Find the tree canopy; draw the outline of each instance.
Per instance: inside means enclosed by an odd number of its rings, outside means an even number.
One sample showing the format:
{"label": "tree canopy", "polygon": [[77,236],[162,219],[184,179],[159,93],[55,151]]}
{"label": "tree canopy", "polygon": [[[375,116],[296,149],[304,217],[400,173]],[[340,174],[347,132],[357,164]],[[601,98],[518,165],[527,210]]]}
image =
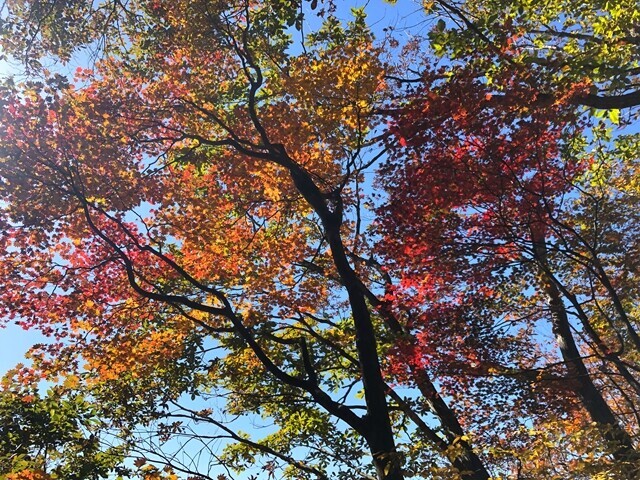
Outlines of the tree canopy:
{"label": "tree canopy", "polygon": [[638,7],[632,2],[554,2],[481,0],[387,3],[386,11],[411,12],[411,25],[382,25],[363,7],[346,12],[340,2],[322,1],[6,0],[0,13],[0,47],[5,58],[21,65],[22,73],[3,81],[0,100],[0,319],[42,332],[50,341],[31,348],[29,366],[20,365],[6,376],[0,396],[0,479],[31,480],[118,478],[179,479],[289,478],[294,479],[636,479],[640,473],[640,389],[638,165],[640,139],[633,126],[639,103]]}

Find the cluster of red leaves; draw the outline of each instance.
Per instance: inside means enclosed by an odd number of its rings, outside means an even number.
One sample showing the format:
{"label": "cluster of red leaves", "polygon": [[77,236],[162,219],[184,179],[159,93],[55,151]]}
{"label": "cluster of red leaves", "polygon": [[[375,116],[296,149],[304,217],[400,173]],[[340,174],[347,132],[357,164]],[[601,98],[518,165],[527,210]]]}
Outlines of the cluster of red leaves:
{"label": "cluster of red leaves", "polygon": [[[130,213],[144,202],[155,202],[162,192],[154,176],[144,172],[144,158],[162,148],[129,142],[131,128],[141,128],[119,113],[118,105],[107,98],[99,99],[92,88],[77,92],[56,84],[54,77],[45,84],[36,84],[19,94],[8,89],[2,91],[3,117],[0,127],[6,159],[0,162],[0,190],[7,201],[3,207],[4,225],[0,241],[2,256],[0,268],[4,281],[0,291],[0,313],[5,320],[15,319],[26,328],[36,328],[53,340],[33,353],[44,371],[55,369],[42,354],[49,351],[51,358],[64,359],[62,345],[93,346],[92,339],[101,338],[115,342],[158,315],[158,307],[131,294],[124,257],[135,267],[138,278],[166,284],[176,280],[176,273],[147,248],[153,242],[163,242],[164,235],[158,230],[142,232]],[[155,348],[163,352],[164,337],[158,335]]]}
{"label": "cluster of red leaves", "polygon": [[[533,239],[549,235],[559,207],[573,189],[572,181],[585,169],[585,161],[565,162],[562,153],[566,140],[579,133],[580,123],[571,100],[585,88],[581,85],[552,98],[541,91],[534,76],[503,72],[494,77],[490,86],[484,76],[460,67],[447,76],[435,71],[425,74],[422,84],[405,95],[406,103],[394,110],[388,126],[392,134],[388,139],[389,158],[380,171],[379,185],[387,192],[386,202],[379,210],[378,233],[382,236],[378,249],[396,276],[397,285],[388,291],[387,300],[405,314],[414,337],[400,340],[390,353],[389,370],[400,381],[409,381],[407,362],[452,379],[450,387],[459,389],[480,376],[488,376],[512,369],[533,369],[543,354],[533,338],[535,320],[517,323],[514,315],[500,298],[509,296],[510,282],[523,282],[519,272],[533,248]],[[517,294],[526,293],[528,286],[521,287]]]}
{"label": "cluster of red leaves", "polygon": [[436,74],[425,78],[425,85],[408,96],[410,102],[399,110],[390,127],[394,135],[390,140],[391,157],[381,171],[381,184],[389,193],[388,202],[381,211],[381,232],[387,233],[382,249],[391,259],[417,259],[417,265],[429,265],[428,259],[439,257],[445,242],[454,243],[458,237],[486,239],[494,260],[503,261],[519,253],[512,245],[529,234],[531,228],[544,228],[563,194],[571,189],[571,181],[585,165],[578,163],[566,163],[561,159],[560,150],[568,128],[576,125],[575,109],[569,102],[581,87],[552,101],[531,85],[533,79],[508,76],[492,80],[502,86],[505,93],[498,93],[471,72],[461,71],[446,81],[439,81]]}
{"label": "cluster of red leaves", "polygon": [[51,476],[42,471],[38,470],[24,470],[17,473],[11,473],[6,476],[7,480],[50,480]]}

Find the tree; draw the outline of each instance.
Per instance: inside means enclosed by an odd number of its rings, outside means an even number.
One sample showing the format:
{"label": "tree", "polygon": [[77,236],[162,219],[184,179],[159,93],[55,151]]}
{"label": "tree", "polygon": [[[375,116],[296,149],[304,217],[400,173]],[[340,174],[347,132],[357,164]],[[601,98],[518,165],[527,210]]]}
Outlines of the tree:
{"label": "tree", "polygon": [[[380,211],[383,240],[379,250],[401,273],[401,286],[392,294],[399,307],[412,309],[417,328],[428,330],[427,343],[416,350],[416,362],[424,364],[446,361],[440,368],[460,382],[459,371],[450,367],[463,347],[479,375],[517,375],[527,380],[529,371],[514,370],[514,357],[506,365],[496,362],[516,328],[530,336],[532,323],[548,317],[562,357],[550,359],[551,366],[561,363],[566,367],[565,382],[596,425],[600,425],[624,476],[636,477],[637,451],[624,423],[634,421],[607,403],[607,398],[616,397],[635,412],[637,385],[635,360],[637,325],[630,315],[632,294],[612,268],[621,259],[611,254],[611,235],[624,227],[601,210],[606,203],[621,201],[621,209],[629,199],[612,190],[593,190],[593,172],[601,168],[630,168],[625,162],[596,146],[595,155],[584,152],[586,140],[580,130],[593,122],[580,117],[573,105],[583,103],[589,83],[573,84],[567,93],[547,72],[525,71],[512,61],[489,69],[481,53],[474,52],[462,65],[437,71],[427,70],[404,95],[410,100],[400,108],[387,110],[393,117],[395,138],[388,141],[392,156],[383,169],[382,183],[390,199]],[[592,371],[574,336],[576,329],[600,364]],[[499,331],[498,340],[477,342],[478,331],[495,329],[506,321],[510,329]],[[447,341],[447,336],[471,329],[465,343]],[[535,354],[526,368],[540,368],[540,352],[529,347]],[[434,304],[449,324],[446,328],[434,318]],[[601,139],[607,130],[600,124],[592,134]],[[500,51],[508,59],[514,47],[507,43]],[[604,338],[615,331],[617,348]],[[444,345],[455,350],[445,355],[435,349]],[[548,104],[548,91],[554,91],[555,103]],[[604,314],[608,323],[606,335],[601,328]],[[587,205],[588,216],[575,215]],[[613,392],[600,383],[614,382]],[[500,340],[499,353],[490,348]],[[520,337],[514,347],[523,348]],[[577,320],[580,331],[570,321]],[[604,381],[599,373],[608,372]]]}
{"label": "tree", "polygon": [[34,387],[13,391],[7,388],[1,392],[0,399],[0,476],[9,480],[45,479],[73,479],[84,480],[106,478],[110,472],[121,470],[120,464],[123,458],[123,447],[103,447],[104,439],[100,437],[101,421],[96,410],[79,394],[66,395],[59,388],[50,390],[43,396]]}
{"label": "tree", "polygon": [[[540,69],[554,84],[560,86],[587,80],[591,87],[573,99],[575,103],[599,109],[621,109],[638,106],[640,98],[637,88],[638,78],[638,58],[637,54],[639,13],[633,1],[604,2],[598,0],[582,2],[578,5],[570,2],[556,2],[549,4],[527,1],[475,0],[459,3],[444,1],[426,2],[426,8],[431,11],[438,11],[452,19],[448,26],[444,23],[431,34],[436,53],[457,58],[467,57],[471,54],[499,58],[498,64],[509,64],[523,70]],[[552,90],[543,93],[553,96]]]}
{"label": "tree", "polygon": [[[606,471],[624,478],[637,464],[632,418],[610,404],[630,395],[636,375],[626,349],[611,357],[600,345],[611,345],[627,324],[619,314],[607,327],[585,309],[584,335],[597,343],[598,360],[584,358],[592,344],[578,340],[566,315],[572,301],[554,277],[560,268],[567,283],[584,286],[597,266],[591,254],[587,269],[572,269],[553,257],[550,241],[573,242],[576,254],[589,247],[576,235],[559,236],[555,221],[570,227],[592,208],[588,194],[570,208],[568,194],[588,185],[593,168],[584,156],[583,123],[574,106],[590,87],[588,82],[557,82],[553,75],[527,74],[483,50],[440,71],[424,70],[410,92],[391,86],[407,72],[384,64],[361,9],[344,25],[329,3],[316,12],[321,25],[298,45],[293,41],[318,2],[167,2],[155,0],[134,2],[10,2],[4,21],[3,49],[23,60],[34,76],[22,83],[3,86],[0,121],[0,190],[3,198],[0,306],[3,316],[48,334],[53,341],[32,351],[37,375],[65,377],[98,403],[149,478],[158,478],[163,463],[168,473],[210,478],[217,474],[195,459],[183,461],[157,444],[177,442],[183,454],[195,443],[219,466],[240,471],[260,461],[265,475],[295,478],[442,478],[483,479],[508,475],[513,464],[526,475],[562,471],[552,463],[581,464],[581,475]],[[100,52],[92,68],[79,68],[72,79],[42,69],[44,54],[65,60],[84,47]],[[600,271],[588,309],[616,312],[616,302]],[[273,425],[261,439],[238,432],[236,418],[250,416]],[[381,200],[369,191],[366,175],[388,153],[379,178],[389,197]],[[559,433],[557,444],[567,445],[567,458],[548,454],[549,438],[533,429],[518,428],[527,423]],[[564,344],[558,357],[552,344],[540,340],[539,322],[549,318]],[[594,378],[599,359],[618,373]],[[551,312],[540,304],[544,296],[557,300]],[[136,436],[139,424],[154,432],[147,437]],[[225,441],[222,453],[213,451],[212,441]],[[504,88],[484,89],[490,78]],[[584,436],[598,440],[592,453]],[[542,88],[555,88],[553,102]],[[616,387],[619,373],[629,385]],[[609,224],[632,220],[624,215]],[[533,294],[531,284],[546,287]]]}
{"label": "tree", "polygon": [[[198,327],[199,335],[211,335],[224,347],[223,368],[232,372],[242,364],[259,370],[254,391],[275,395],[276,401],[297,397],[315,416],[320,408],[349,427],[336,438],[357,433],[367,445],[380,478],[402,478],[392,428],[392,418],[378,353],[374,318],[366,297],[375,298],[348,259],[359,255],[357,224],[344,218],[359,200],[350,189],[358,184],[372,105],[383,84],[380,67],[361,13],[345,31],[331,18],[311,41],[314,49],[295,57],[286,56],[285,15],[269,7],[241,3],[234,5],[149,3],[136,6],[136,23],[124,23],[125,47],[99,64],[95,72],[81,71],[76,81],[88,84],[83,89],[65,85],[57,78],[16,91],[6,90],[4,186],[8,199],[5,267],[11,280],[3,298],[13,314],[17,302],[24,322],[51,331],[71,319],[73,346],[62,350],[83,349],[83,360],[101,379],[110,380],[129,370],[133,376],[146,376],[157,352],[159,363],[181,355],[181,334],[149,336],[123,352],[119,346],[147,324],[173,323],[178,332]],[[488,476],[464,440],[465,457],[450,452],[451,460],[472,479]],[[360,416],[348,404],[355,372],[362,377],[366,415]],[[423,428],[445,453],[461,428],[454,422],[455,431],[446,442],[425,424]],[[343,339],[331,333],[339,324],[324,317],[351,318]],[[153,210],[137,222],[129,220],[143,201]],[[234,393],[233,378],[212,379]],[[396,394],[394,409],[408,409]],[[29,240],[35,235],[43,241],[37,247]],[[438,398],[440,411],[453,415]],[[248,401],[238,392],[240,406]],[[53,363],[49,369],[69,368]]]}

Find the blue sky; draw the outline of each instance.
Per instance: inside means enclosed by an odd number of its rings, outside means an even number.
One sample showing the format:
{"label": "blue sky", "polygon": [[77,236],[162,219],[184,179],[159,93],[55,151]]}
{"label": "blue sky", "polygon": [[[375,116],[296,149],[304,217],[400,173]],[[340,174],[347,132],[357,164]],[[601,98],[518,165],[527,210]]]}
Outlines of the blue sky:
{"label": "blue sky", "polygon": [[18,363],[24,360],[24,355],[33,344],[46,340],[38,332],[25,330],[14,324],[10,323],[0,330],[0,373],[3,375],[8,370],[12,368]]}

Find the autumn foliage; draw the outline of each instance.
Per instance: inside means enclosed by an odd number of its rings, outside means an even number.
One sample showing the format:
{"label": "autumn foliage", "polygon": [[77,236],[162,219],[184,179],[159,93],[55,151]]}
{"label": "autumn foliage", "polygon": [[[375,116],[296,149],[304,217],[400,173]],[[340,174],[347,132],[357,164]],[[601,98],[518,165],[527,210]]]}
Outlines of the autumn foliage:
{"label": "autumn foliage", "polygon": [[[637,446],[640,401],[637,258],[637,134],[612,134],[612,126],[626,122],[619,109],[635,107],[630,83],[589,73],[584,64],[562,63],[574,43],[557,41],[557,57],[531,59],[529,43],[553,34],[536,30],[537,22],[550,18],[562,29],[562,18],[535,10],[507,14],[503,22],[481,16],[481,6],[424,2],[425,19],[435,12],[448,18],[431,24],[428,37],[401,42],[393,30],[368,25],[364,9],[354,9],[346,22],[333,2],[202,2],[9,2],[3,14],[0,46],[27,69],[24,82],[6,81],[0,92],[0,310],[2,320],[40,331],[49,340],[30,349],[28,366],[20,365],[5,377],[3,401],[28,413],[42,406],[49,430],[69,434],[46,450],[24,447],[49,434],[37,428],[26,442],[7,441],[11,462],[0,456],[0,479],[98,478],[110,474],[147,479],[228,479],[238,471],[267,478],[433,478],[475,480],[542,478],[634,479],[640,470]],[[43,67],[50,58],[70,62],[81,51],[93,55],[70,75]],[[605,117],[583,108],[594,104],[619,106]],[[623,46],[611,59],[613,67],[632,54]],[[45,399],[36,387],[44,380],[55,387]],[[588,24],[592,17],[578,11],[576,21]],[[75,447],[90,444],[92,457]],[[561,39],[574,34],[553,30]]]}

